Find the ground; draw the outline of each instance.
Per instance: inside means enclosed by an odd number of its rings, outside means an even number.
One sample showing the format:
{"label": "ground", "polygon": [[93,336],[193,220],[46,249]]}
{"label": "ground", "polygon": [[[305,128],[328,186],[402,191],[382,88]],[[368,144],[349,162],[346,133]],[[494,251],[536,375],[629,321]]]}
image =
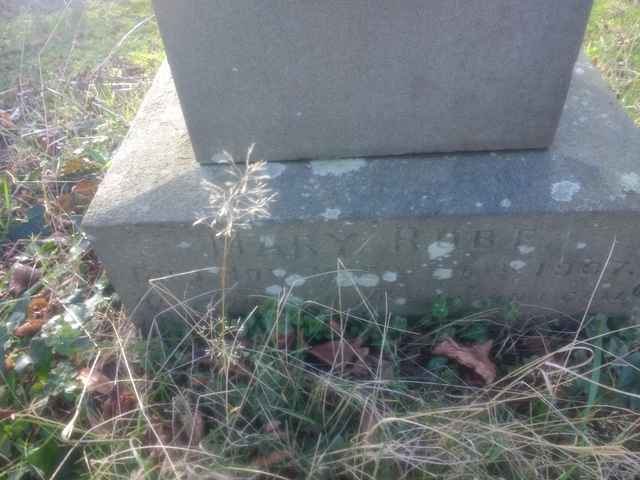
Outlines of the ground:
{"label": "ground", "polygon": [[[200,478],[255,478],[265,470],[281,478],[385,478],[394,474],[414,478],[636,478],[640,473],[640,352],[640,339],[629,311],[617,317],[587,316],[583,318],[548,317],[508,302],[487,304],[480,310],[465,310],[463,299],[440,298],[422,318],[361,318],[327,312],[294,299],[287,304],[266,304],[247,319],[193,319],[188,336],[179,329],[140,337],[127,321],[92,249],[77,227],[79,222],[164,54],[148,0],[94,0],[63,2],[0,0],[0,356],[0,478]],[[596,0],[585,46],[631,116],[640,126],[640,6],[637,0]]]}

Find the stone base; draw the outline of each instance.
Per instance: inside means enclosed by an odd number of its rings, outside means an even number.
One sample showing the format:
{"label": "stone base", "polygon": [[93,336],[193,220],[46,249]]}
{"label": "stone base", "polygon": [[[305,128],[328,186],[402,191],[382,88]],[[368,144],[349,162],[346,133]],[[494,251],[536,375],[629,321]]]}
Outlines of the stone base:
{"label": "stone base", "polygon": [[[239,232],[231,250],[230,310],[240,313],[267,296],[292,290],[294,295],[344,309],[362,307],[365,300],[380,313],[388,309],[404,314],[423,313],[436,293],[462,297],[467,304],[497,295],[574,314],[585,309],[614,239],[616,246],[593,307],[596,311],[625,313],[640,305],[640,132],[623,112],[590,62],[579,60],[555,144],[549,150],[431,156],[269,163],[270,186],[278,195],[271,209],[271,217]],[[135,319],[144,325],[179,301],[185,306],[207,303],[218,295],[222,248],[206,227],[192,224],[216,210],[210,196],[211,185],[225,181],[224,165],[199,165],[194,157],[170,74],[165,64],[157,76],[83,223],[115,286]],[[154,284],[166,287],[148,293],[150,279],[163,277]]]}

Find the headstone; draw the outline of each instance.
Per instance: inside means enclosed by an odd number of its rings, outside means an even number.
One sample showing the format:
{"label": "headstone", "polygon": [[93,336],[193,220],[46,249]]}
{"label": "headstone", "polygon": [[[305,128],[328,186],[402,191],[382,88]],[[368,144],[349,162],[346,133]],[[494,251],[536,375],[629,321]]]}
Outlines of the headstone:
{"label": "headstone", "polygon": [[[409,158],[350,159],[268,163],[269,185],[278,195],[271,208],[271,217],[237,233],[231,257],[229,312],[242,312],[269,296],[287,293],[344,309],[369,307],[379,312],[424,313],[433,297],[439,293],[461,297],[467,304],[497,296],[571,313],[583,311],[603,269],[607,267],[592,307],[601,312],[629,312],[640,304],[640,133],[618,104],[593,66],[584,58],[577,64],[555,143],[549,150],[416,156]],[[217,209],[211,202],[211,187],[225,183],[225,165],[199,165],[194,155],[169,69],[165,64],[159,72],[83,223],[131,315],[141,324],[188,307],[201,307],[217,295],[223,250],[206,226],[192,224]],[[612,259],[606,264],[612,242],[616,241]],[[151,278],[156,288],[146,296]]]}
{"label": "headstone", "polygon": [[270,160],[370,157],[418,153],[543,148],[552,143],[593,0],[297,0],[154,0],[156,13],[197,159],[202,163],[216,162],[223,150],[243,159],[250,143],[256,143],[255,158]]}

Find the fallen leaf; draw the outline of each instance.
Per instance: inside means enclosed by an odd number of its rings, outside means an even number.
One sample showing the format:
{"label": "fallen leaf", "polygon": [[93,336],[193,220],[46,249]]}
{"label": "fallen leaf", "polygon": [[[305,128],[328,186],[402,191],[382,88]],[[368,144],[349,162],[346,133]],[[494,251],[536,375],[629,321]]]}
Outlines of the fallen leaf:
{"label": "fallen leaf", "polygon": [[8,112],[1,110],[0,111],[0,126],[6,129],[11,130],[16,129],[16,125],[14,123],[11,118],[11,114]]}
{"label": "fallen leaf", "polygon": [[450,338],[448,338],[436,346],[433,350],[433,355],[443,356],[457,362],[473,371],[482,378],[485,384],[492,384],[497,375],[495,363],[489,357],[493,344],[492,340],[480,344],[462,345]]}
{"label": "fallen leaf", "polygon": [[257,458],[255,462],[258,467],[262,468],[266,468],[281,462],[290,458],[289,452],[285,451],[275,451],[268,455]]}
{"label": "fallen leaf", "polygon": [[29,337],[38,333],[49,318],[49,309],[50,303],[47,295],[39,295],[32,298],[27,308],[27,320],[14,330],[14,335],[18,337]]}
{"label": "fallen leaf", "polygon": [[279,334],[276,339],[276,344],[279,349],[285,349],[290,350],[294,347],[296,338],[297,336],[295,330],[286,334]]}
{"label": "fallen leaf", "polygon": [[137,405],[137,400],[134,393],[120,386],[113,393],[110,397],[105,400],[102,406],[102,413],[104,418],[113,418],[114,416],[133,411]]}
{"label": "fallen leaf", "polygon": [[32,298],[27,308],[27,319],[31,320],[34,319],[42,320],[46,321],[48,318],[48,313],[50,304],[49,299],[47,295],[39,295]]}
{"label": "fallen leaf", "polygon": [[13,265],[9,288],[10,293],[17,297],[29,288],[37,283],[41,277],[41,273],[37,268],[21,263],[17,263]]}
{"label": "fallen leaf", "polygon": [[17,337],[29,337],[34,335],[38,333],[46,322],[43,320],[35,319],[31,319],[21,325],[15,329],[14,334]]}
{"label": "fallen leaf", "polygon": [[362,346],[362,340],[358,338],[354,340],[338,340],[325,342],[314,346],[309,349],[309,353],[321,361],[331,366],[335,364],[341,366],[352,364],[356,361],[362,361],[369,353],[369,348]]}
{"label": "fallen leaf", "polygon": [[3,420],[9,418],[13,415],[17,413],[15,410],[3,408],[0,408],[0,420]]}
{"label": "fallen leaf", "polygon": [[60,177],[67,177],[87,172],[93,170],[95,170],[95,166],[92,164],[91,160],[85,157],[76,157],[66,161],[63,165],[60,171]]}
{"label": "fallen leaf", "polygon": [[114,387],[114,382],[101,372],[96,369],[92,372],[90,368],[83,368],[77,373],[77,378],[86,388],[87,392],[97,392],[101,394],[110,394]]}
{"label": "fallen leaf", "polygon": [[98,184],[96,180],[84,179],[86,180],[82,180],[73,186],[72,191],[74,195],[90,199],[94,196],[98,188]]}

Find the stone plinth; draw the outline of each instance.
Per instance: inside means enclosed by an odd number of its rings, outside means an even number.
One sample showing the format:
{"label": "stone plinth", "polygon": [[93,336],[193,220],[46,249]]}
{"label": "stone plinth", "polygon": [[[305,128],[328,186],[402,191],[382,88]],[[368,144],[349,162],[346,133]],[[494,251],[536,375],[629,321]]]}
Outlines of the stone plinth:
{"label": "stone plinth", "polygon": [[[556,141],[548,151],[540,151],[271,163],[268,167],[271,188],[279,194],[271,210],[272,217],[238,234],[232,254],[231,311],[246,311],[251,303],[292,288],[294,295],[336,306],[339,292],[343,308],[359,307],[359,294],[380,312],[388,307],[400,313],[422,313],[437,292],[461,296],[467,303],[497,295],[574,314],[584,309],[615,238],[618,242],[593,308],[599,311],[627,312],[640,302],[640,131],[632,124],[591,65],[583,59],[577,65]],[[197,219],[211,214],[210,185],[224,181],[223,165],[200,165],[195,159],[168,68],[163,65],[83,223],[127,307],[132,312],[149,288],[149,279],[197,271],[157,283],[166,286],[178,300],[192,299],[194,304],[209,300],[217,288],[222,249],[205,226],[192,227]],[[145,298],[133,316],[143,324],[170,306],[154,291]],[[350,272],[336,272],[339,260]]]}
{"label": "stone plinth", "polygon": [[329,0],[303,1],[281,0],[154,0],[154,6],[198,161],[213,163],[222,149],[242,158],[248,145],[255,142],[257,157],[268,160],[368,157],[426,152],[477,151],[547,147],[552,142],[593,0]]}

